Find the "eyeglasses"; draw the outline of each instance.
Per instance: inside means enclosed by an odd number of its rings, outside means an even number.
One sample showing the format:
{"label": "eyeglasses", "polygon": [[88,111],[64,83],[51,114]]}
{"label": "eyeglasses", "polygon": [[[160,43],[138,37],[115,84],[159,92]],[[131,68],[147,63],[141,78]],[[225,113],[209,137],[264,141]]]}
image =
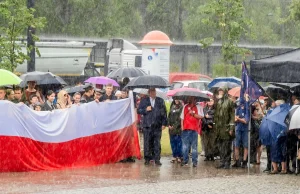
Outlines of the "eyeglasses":
{"label": "eyeglasses", "polygon": [[64,97],[67,97],[68,95],[69,94],[64,94]]}

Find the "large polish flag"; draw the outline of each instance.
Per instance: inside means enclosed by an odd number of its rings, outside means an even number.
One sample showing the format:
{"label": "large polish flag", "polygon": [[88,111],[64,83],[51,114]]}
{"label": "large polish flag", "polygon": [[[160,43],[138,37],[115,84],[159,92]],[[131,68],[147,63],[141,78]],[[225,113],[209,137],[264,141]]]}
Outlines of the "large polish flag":
{"label": "large polish flag", "polygon": [[94,102],[78,106],[74,105],[70,109],[57,110],[50,112],[37,112],[30,109],[25,105],[18,104],[14,104],[8,101],[0,101],[0,172],[36,171],[43,170],[49,170],[65,168],[73,168],[97,165],[107,163],[113,163],[132,156],[139,158],[141,157],[137,132],[135,124],[135,114],[132,95],[131,98],[115,101],[98,103]]}

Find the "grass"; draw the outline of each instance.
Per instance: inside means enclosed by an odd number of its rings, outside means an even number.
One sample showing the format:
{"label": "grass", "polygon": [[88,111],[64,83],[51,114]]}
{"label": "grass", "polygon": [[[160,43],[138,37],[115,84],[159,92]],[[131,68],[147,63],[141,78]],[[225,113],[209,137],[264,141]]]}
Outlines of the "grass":
{"label": "grass", "polygon": [[[168,156],[172,155],[171,147],[170,145],[169,132],[168,128],[166,128],[162,131],[161,144],[161,155],[164,156]],[[200,137],[198,139],[198,152],[201,152],[201,148]],[[169,113],[170,107],[170,102],[165,101],[167,102],[166,103],[167,113]],[[142,154],[143,156],[143,151]]]}
{"label": "grass", "polygon": [[[168,156],[172,155],[171,147],[170,144],[169,133],[167,128],[165,129],[164,129],[162,133],[161,144],[161,155],[164,156]],[[198,152],[201,152],[202,149],[201,148],[200,136],[199,135],[198,142]]]}

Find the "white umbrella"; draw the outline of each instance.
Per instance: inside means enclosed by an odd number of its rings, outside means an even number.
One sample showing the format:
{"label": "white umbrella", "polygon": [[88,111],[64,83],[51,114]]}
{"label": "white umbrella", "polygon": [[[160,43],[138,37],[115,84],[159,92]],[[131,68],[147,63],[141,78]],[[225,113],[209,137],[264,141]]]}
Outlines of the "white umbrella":
{"label": "white umbrella", "polygon": [[290,130],[295,129],[300,129],[300,105],[294,105],[291,109],[289,113],[289,128]]}
{"label": "white umbrella", "polygon": [[[167,96],[166,93],[156,88],[156,96],[162,98],[162,99],[167,100]],[[142,88],[137,88],[132,91],[134,92],[140,94],[148,95],[148,89]]]}

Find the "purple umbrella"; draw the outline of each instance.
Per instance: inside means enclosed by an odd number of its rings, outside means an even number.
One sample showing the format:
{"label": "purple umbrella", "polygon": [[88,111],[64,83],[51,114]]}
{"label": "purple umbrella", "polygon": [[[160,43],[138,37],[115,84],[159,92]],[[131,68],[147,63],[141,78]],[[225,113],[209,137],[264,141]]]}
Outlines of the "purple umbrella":
{"label": "purple umbrella", "polygon": [[106,85],[110,83],[114,86],[119,87],[119,85],[115,80],[102,76],[98,76],[100,77],[91,77],[85,81],[83,82],[94,84]]}

